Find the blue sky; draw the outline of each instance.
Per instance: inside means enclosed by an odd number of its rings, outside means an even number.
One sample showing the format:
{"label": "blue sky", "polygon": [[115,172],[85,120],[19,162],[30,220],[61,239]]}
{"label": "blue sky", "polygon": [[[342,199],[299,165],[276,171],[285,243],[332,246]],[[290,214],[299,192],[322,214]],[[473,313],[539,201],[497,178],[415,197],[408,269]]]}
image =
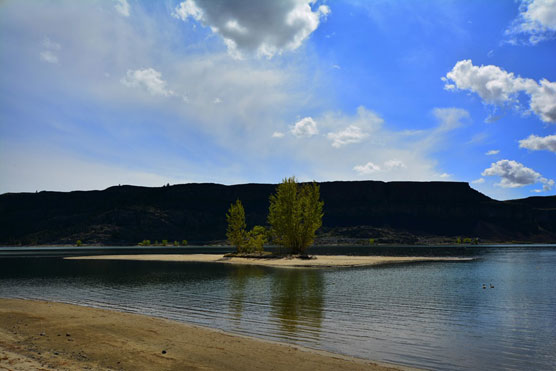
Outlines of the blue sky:
{"label": "blue sky", "polygon": [[228,184],[251,182],[277,182],[293,174],[302,180],[366,180],[463,181],[495,199],[504,199],[556,194],[556,0],[508,1],[461,0],[457,1],[307,1],[297,0],[246,2],[237,0],[135,1],[7,1],[0,3],[0,193],[43,190],[103,189],[115,184],[158,186],[168,183],[213,182]]}

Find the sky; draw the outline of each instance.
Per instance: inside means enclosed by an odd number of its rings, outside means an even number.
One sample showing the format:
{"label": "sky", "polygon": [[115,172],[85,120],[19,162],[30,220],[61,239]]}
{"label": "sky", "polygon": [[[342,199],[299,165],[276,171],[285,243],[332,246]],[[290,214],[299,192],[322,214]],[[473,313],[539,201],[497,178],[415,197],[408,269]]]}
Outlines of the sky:
{"label": "sky", "polygon": [[165,1],[117,0],[73,0],[33,1],[3,0],[0,6],[0,193],[102,189],[119,184],[155,186],[196,182],[237,183],[276,183],[294,174],[300,181],[370,180],[393,181],[461,181],[493,198],[503,200],[556,193],[556,0],[488,1],[479,0],[399,1],[390,0],[282,1],[206,0]]}

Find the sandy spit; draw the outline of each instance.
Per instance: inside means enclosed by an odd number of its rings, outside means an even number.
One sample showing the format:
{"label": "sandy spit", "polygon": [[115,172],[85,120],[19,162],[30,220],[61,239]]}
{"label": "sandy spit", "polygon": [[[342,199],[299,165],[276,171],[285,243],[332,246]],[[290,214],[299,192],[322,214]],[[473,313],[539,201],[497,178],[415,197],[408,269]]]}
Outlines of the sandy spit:
{"label": "sandy spit", "polygon": [[159,370],[370,370],[408,370],[408,368],[382,364],[336,354],[230,334],[224,332],[153,317],[52,302],[11,299],[0,299],[0,370]]}
{"label": "sandy spit", "polygon": [[88,256],[68,257],[64,259],[83,260],[125,260],[150,261],[202,262],[230,264],[249,265],[280,267],[314,267],[312,268],[371,266],[375,265],[401,263],[445,261],[467,261],[473,258],[445,257],[403,257],[381,256],[340,256],[342,255],[331,256],[319,255],[310,260],[294,258],[270,259],[257,259],[233,257],[227,257],[217,254],[146,254],[144,255],[108,255]]}

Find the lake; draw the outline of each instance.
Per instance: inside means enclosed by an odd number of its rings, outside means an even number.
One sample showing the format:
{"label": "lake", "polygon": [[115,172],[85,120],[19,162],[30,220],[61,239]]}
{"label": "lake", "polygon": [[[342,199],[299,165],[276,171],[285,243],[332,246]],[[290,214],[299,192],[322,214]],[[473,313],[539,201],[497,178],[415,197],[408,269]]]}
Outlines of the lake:
{"label": "lake", "polygon": [[[476,256],[476,260],[461,262],[443,262],[391,265],[376,267],[329,269],[284,269],[200,263],[62,260],[62,248],[40,257],[33,256],[33,251],[17,255],[0,248],[0,297],[44,299],[156,316],[220,329],[231,332],[300,345],[375,360],[425,368],[449,370],[476,369],[494,370],[555,369],[556,362],[556,246],[531,246],[525,247],[453,248],[428,248],[440,255]],[[382,252],[366,247],[365,255]],[[361,248],[354,248],[345,251],[361,254]],[[328,249],[323,252],[334,253],[340,250]]]}

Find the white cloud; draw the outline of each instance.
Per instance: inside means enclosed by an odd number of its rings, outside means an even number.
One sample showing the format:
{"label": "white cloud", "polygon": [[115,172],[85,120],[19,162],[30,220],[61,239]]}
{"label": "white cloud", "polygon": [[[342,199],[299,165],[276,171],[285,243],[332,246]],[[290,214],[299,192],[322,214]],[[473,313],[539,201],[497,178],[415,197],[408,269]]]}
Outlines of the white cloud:
{"label": "white cloud", "polygon": [[130,6],[127,0],[116,0],[115,9],[122,15],[126,17],[129,17],[130,13]]}
{"label": "white cloud", "polygon": [[42,51],[40,54],[40,59],[46,62],[55,64],[58,63],[58,56],[51,51],[47,50],[46,51]]}
{"label": "white cloud", "polygon": [[485,169],[481,174],[483,176],[498,176],[502,179],[497,185],[506,188],[515,188],[538,183],[542,183],[544,192],[545,191],[551,190],[554,184],[554,180],[545,178],[539,173],[531,169],[526,167],[522,164],[512,160],[504,159],[492,164],[489,168]]}
{"label": "white cloud", "polygon": [[378,166],[371,162],[369,162],[363,165],[357,165],[353,167],[353,171],[354,170],[360,175],[368,175],[379,171],[382,169]]}
{"label": "white cloud", "polygon": [[45,37],[42,42],[42,46],[44,50],[40,52],[40,60],[50,63],[57,64],[59,61],[57,53],[61,48],[60,44],[51,40],[49,37]]}
{"label": "white cloud", "polygon": [[475,184],[482,184],[486,181],[485,180],[484,178],[481,178],[474,180],[470,183]]}
{"label": "white cloud", "polygon": [[547,150],[556,153],[556,135],[551,135],[544,137],[540,137],[535,135],[531,135],[527,138],[519,141],[519,147],[528,149],[533,150]]}
{"label": "white cloud", "polygon": [[[360,175],[367,175],[380,172],[386,172],[403,169],[406,169],[407,167],[403,161],[397,160],[389,160],[384,162],[383,166],[380,166],[371,162],[369,162],[363,165],[357,165],[352,168]],[[441,179],[444,176],[440,175]]]}
{"label": "white cloud", "polygon": [[519,8],[520,12],[518,17],[514,21],[510,27],[506,31],[506,35],[510,36],[509,42],[514,44],[520,42],[519,37],[524,35],[529,44],[536,44],[541,41],[552,38],[556,35],[556,0],[522,0]]}
{"label": "white cloud", "polygon": [[499,67],[494,65],[480,66],[474,66],[471,60],[463,60],[457,62],[451,71],[442,79],[445,83],[445,89],[450,90],[466,90],[478,94],[485,103],[500,106],[511,104],[515,106],[519,104],[518,93],[524,93],[530,97],[530,110],[539,116],[542,121],[547,122],[556,122],[556,83],[543,79],[538,83],[533,79],[517,77],[512,73],[507,72]]}
{"label": "white cloud", "polygon": [[385,169],[390,170],[396,169],[400,169],[407,168],[407,166],[402,161],[398,160],[389,160],[384,163],[384,165]]}
{"label": "white cloud", "polygon": [[53,51],[58,51],[61,49],[61,45],[58,43],[51,40],[51,39],[47,37],[43,40],[42,44],[45,49]]}
{"label": "white cloud", "polygon": [[147,69],[128,70],[126,76],[120,80],[123,84],[129,87],[144,87],[151,95],[170,96],[174,94],[172,90],[167,89],[166,85],[166,81],[162,80],[162,76],[161,73],[152,68],[145,68]]}
{"label": "white cloud", "polygon": [[438,120],[441,124],[437,130],[442,131],[450,131],[457,128],[463,126],[463,119],[469,119],[470,115],[465,109],[457,108],[450,107],[450,108],[433,108],[433,114]]}
{"label": "white cloud", "polygon": [[531,90],[531,103],[530,105],[532,110],[541,117],[542,121],[547,122],[556,122],[556,82],[551,82],[545,79],[542,79],[539,87]]}
{"label": "white cloud", "polygon": [[369,135],[362,131],[360,127],[353,125],[351,125],[346,128],[337,132],[331,132],[327,134],[328,139],[332,141],[332,147],[339,148],[347,144],[360,142]]}
{"label": "white cloud", "polygon": [[191,17],[222,37],[231,55],[238,57],[245,51],[268,57],[281,53],[286,50],[296,50],[310,34],[318,28],[321,20],[326,18],[330,11],[329,6],[321,5],[313,11],[311,7],[314,0],[253,1],[231,0],[221,1],[213,0],[186,0],[179,4],[173,12],[173,16],[184,21]]}
{"label": "white cloud", "polygon": [[299,137],[310,137],[318,134],[319,133],[316,122],[310,117],[305,117],[297,122],[291,127],[290,131],[294,136]]}
{"label": "white cloud", "polygon": [[485,155],[489,156],[496,155],[500,153],[500,150],[490,150],[486,152]]}
{"label": "white cloud", "polygon": [[452,175],[447,173],[443,173],[439,175],[441,177],[439,178],[446,179],[452,177],[450,176]]}
{"label": "white cloud", "polygon": [[283,132],[275,131],[272,135],[273,138],[282,138],[286,135]]}

